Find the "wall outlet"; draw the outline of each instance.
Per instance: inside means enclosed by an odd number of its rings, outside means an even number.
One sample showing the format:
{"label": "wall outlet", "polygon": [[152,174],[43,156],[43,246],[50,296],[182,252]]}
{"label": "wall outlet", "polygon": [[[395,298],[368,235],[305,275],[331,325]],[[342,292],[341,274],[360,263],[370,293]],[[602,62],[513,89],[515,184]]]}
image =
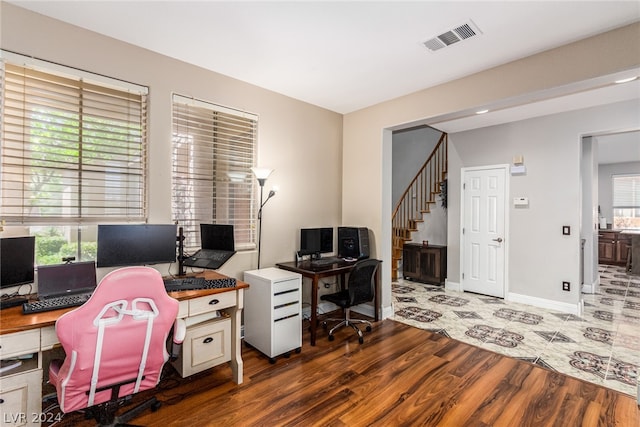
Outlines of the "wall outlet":
{"label": "wall outlet", "polygon": [[562,284],[562,290],[565,291],[570,291],[570,282],[563,281]]}

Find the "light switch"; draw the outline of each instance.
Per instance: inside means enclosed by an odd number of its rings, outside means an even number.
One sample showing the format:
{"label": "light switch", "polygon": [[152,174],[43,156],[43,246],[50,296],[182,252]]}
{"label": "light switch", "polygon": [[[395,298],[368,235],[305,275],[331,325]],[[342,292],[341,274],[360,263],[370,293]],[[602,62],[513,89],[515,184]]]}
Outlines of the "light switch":
{"label": "light switch", "polygon": [[570,235],[570,226],[563,226],[562,231],[563,235]]}
{"label": "light switch", "polygon": [[516,197],[513,199],[513,203],[515,207],[526,207],[530,204],[529,203],[528,197]]}

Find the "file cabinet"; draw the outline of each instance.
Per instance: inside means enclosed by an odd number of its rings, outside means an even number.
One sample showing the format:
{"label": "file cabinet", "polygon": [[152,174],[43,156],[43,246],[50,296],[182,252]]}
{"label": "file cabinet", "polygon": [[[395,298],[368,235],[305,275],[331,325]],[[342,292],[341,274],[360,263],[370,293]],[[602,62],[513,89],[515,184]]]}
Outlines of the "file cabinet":
{"label": "file cabinet", "polygon": [[245,343],[255,348],[270,358],[270,363],[275,363],[275,357],[293,351],[300,352],[302,343],[302,318],[301,285],[301,274],[274,268],[245,271],[243,280],[251,286],[245,292],[244,331],[244,337]]}

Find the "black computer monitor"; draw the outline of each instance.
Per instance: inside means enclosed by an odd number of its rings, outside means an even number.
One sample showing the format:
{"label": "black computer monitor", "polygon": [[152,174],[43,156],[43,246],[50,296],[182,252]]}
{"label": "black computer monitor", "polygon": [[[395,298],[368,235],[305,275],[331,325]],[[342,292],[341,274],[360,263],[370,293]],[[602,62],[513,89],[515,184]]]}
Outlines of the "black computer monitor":
{"label": "black computer monitor", "polygon": [[99,225],[98,229],[96,267],[108,267],[157,264],[164,263],[172,263],[176,261],[177,226],[173,224],[118,224],[114,225]]}
{"label": "black computer monitor", "polygon": [[35,236],[26,236],[24,237],[12,237],[0,239],[0,288],[4,288],[34,282]]}
{"label": "black computer monitor", "polygon": [[300,248],[299,255],[314,255],[316,254],[333,252],[333,228],[327,227],[322,228],[304,228],[300,230]]}
{"label": "black computer monitor", "polygon": [[207,249],[233,251],[235,250],[234,237],[234,229],[233,225],[219,224],[200,224],[201,240],[201,249]]}

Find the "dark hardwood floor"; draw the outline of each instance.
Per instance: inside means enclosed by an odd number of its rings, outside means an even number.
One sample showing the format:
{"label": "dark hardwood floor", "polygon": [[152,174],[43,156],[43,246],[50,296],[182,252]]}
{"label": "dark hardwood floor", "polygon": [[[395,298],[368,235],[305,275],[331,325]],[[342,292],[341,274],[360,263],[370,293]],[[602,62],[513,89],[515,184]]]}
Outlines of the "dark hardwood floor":
{"label": "dark hardwood floor", "polygon": [[[266,357],[243,345],[244,381],[240,386],[232,383],[230,369],[226,364],[182,380],[169,365],[155,395],[164,403],[157,412],[147,412],[131,422],[141,425],[162,427],[173,426],[415,426],[613,426],[640,427],[640,411],[634,398],[620,393],[444,337],[390,320],[375,323],[372,333],[365,333],[365,344],[359,345],[356,335],[343,328],[331,343],[321,334],[315,347],[309,346],[305,335],[301,353],[279,358],[271,365]],[[93,425],[78,414],[67,414],[60,425]],[[155,393],[144,392],[134,398],[134,403]]]}

